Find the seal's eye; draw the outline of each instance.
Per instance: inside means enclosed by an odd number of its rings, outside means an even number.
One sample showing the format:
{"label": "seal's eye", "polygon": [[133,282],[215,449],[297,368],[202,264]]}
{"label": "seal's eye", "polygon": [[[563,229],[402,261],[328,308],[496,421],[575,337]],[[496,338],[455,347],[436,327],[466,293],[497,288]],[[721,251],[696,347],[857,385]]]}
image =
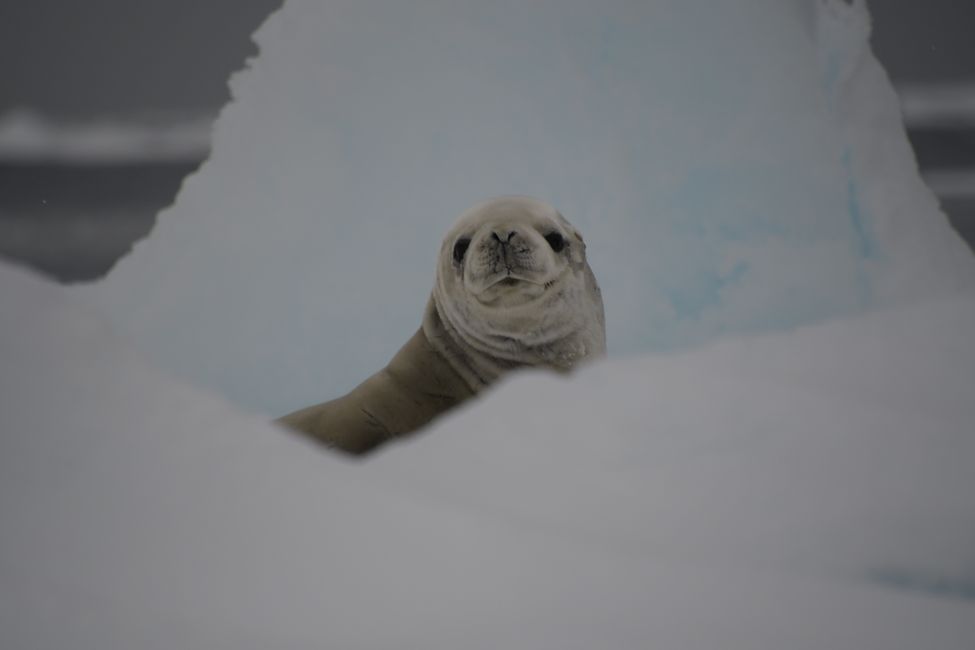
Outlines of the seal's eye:
{"label": "seal's eye", "polygon": [[469,238],[460,238],[455,244],[453,250],[453,258],[456,263],[461,263],[467,251],[471,241]]}
{"label": "seal's eye", "polygon": [[544,237],[554,252],[559,253],[565,248],[565,240],[561,234],[553,231],[553,232],[546,234]]}

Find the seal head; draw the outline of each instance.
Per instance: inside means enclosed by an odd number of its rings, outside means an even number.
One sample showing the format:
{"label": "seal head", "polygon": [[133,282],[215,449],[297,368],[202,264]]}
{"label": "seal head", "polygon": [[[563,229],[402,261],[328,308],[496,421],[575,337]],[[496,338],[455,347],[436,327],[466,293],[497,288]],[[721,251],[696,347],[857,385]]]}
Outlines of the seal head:
{"label": "seal head", "polygon": [[510,369],[526,366],[542,366],[566,372],[583,359],[605,354],[605,325],[601,293],[586,259],[585,243],[577,230],[551,205],[526,197],[502,197],[482,203],[465,212],[445,236],[439,254],[436,282],[423,328],[432,345],[439,350],[476,393]]}

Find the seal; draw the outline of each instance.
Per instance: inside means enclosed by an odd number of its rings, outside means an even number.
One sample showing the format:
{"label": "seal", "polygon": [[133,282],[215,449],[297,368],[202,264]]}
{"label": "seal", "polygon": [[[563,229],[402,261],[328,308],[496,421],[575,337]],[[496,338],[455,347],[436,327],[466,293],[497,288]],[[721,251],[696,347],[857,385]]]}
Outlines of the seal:
{"label": "seal", "polygon": [[440,414],[473,397],[507,373],[520,368],[539,367],[566,373],[582,362],[605,354],[605,319],[600,289],[587,261],[585,244],[579,232],[551,205],[526,197],[501,197],[478,204],[463,214],[446,234],[439,253],[435,284],[424,314],[422,325],[386,366],[343,397],[297,411],[277,421],[330,447],[354,454],[364,454],[391,439],[414,432]]}

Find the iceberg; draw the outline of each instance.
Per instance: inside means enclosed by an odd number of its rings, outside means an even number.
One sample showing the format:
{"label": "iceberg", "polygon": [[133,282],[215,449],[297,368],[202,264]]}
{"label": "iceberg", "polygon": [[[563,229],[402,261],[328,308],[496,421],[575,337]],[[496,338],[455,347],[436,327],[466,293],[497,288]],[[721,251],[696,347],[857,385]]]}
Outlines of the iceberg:
{"label": "iceberg", "polygon": [[604,291],[610,353],[617,358],[691,348],[728,335],[776,331],[972,287],[975,263],[918,175],[891,84],[869,48],[869,15],[863,0],[584,2],[291,0],[256,33],[261,54],[230,82],[234,98],[216,122],[211,158],[186,182],[174,206],[160,214],[156,230],[101,283],[79,289],[159,366],[263,414],[276,415],[344,393],[386,362],[417,326],[432,280],[438,241],[454,218],[473,203],[497,194],[528,194],[552,203],[586,234],[591,263]]}

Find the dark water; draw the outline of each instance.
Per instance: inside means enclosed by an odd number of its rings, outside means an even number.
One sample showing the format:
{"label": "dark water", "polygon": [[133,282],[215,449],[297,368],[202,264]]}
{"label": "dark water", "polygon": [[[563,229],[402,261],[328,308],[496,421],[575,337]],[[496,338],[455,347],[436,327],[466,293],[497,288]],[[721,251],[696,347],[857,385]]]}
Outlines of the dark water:
{"label": "dark water", "polygon": [[941,199],[942,208],[948,215],[954,228],[975,252],[975,196],[968,198],[945,198]]}
{"label": "dark water", "polygon": [[91,281],[106,274],[118,259],[130,250],[133,243],[146,236],[152,228],[158,211],[172,203],[184,178],[197,169],[201,161],[158,163],[95,165],[0,163],[0,255],[34,268],[62,282]]}
{"label": "dark water", "polygon": [[[970,128],[952,125],[932,125],[911,128],[908,134],[921,171],[975,170],[975,126]],[[970,246],[975,250],[975,187],[971,187],[967,196],[948,196],[940,197],[942,208],[946,213],[955,229]]]}
{"label": "dark water", "polygon": [[912,129],[909,135],[919,166],[923,169],[948,169],[952,168],[975,169],[975,129],[930,126]]}

